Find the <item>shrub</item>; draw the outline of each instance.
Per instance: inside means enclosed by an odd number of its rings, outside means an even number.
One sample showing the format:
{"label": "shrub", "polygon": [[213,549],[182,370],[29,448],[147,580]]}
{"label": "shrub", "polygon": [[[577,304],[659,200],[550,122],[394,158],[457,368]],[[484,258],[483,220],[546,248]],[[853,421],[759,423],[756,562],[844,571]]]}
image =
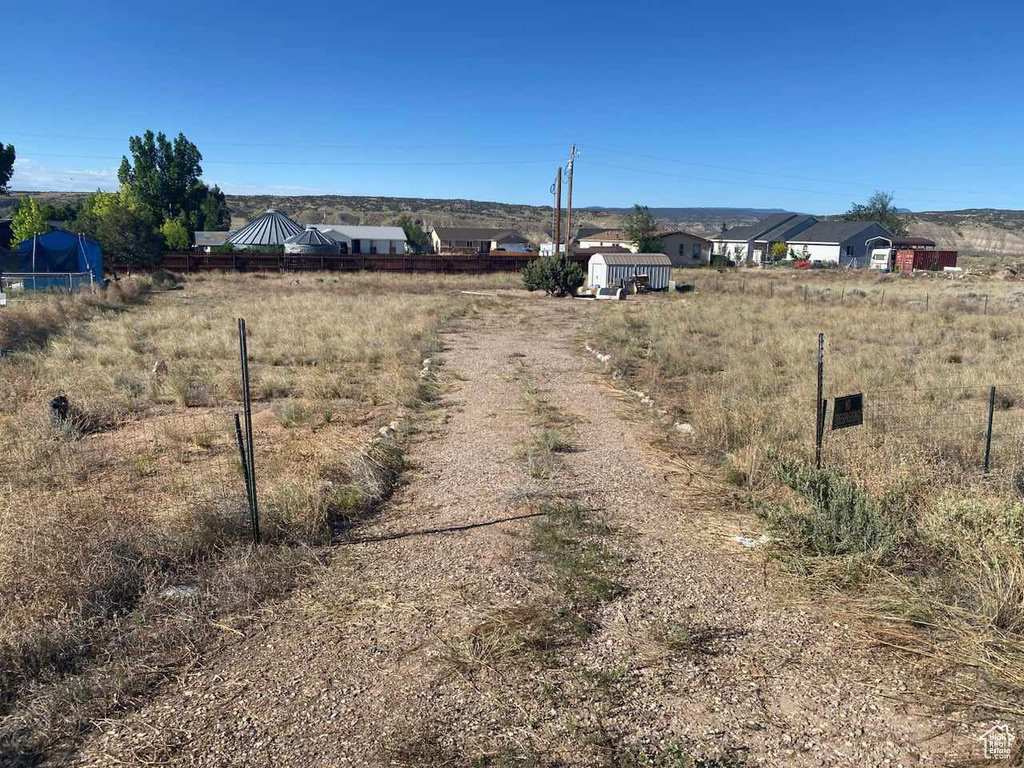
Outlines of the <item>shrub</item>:
{"label": "shrub", "polygon": [[523,271],[523,279],[526,289],[530,291],[543,290],[549,295],[560,297],[573,294],[584,282],[585,277],[581,267],[563,255],[538,258],[529,263]]}

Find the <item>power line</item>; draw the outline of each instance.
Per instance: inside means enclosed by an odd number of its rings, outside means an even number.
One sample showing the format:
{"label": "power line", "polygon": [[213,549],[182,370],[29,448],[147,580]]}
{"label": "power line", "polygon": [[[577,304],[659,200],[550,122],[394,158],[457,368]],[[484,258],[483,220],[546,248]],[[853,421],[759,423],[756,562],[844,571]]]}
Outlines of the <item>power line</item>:
{"label": "power line", "polygon": [[[339,162],[329,161],[263,161],[241,160],[204,160],[202,165],[283,166],[332,167],[360,167],[393,166],[397,167],[416,166],[441,167],[450,166],[486,166],[550,164],[550,160],[492,160],[470,161],[343,161]],[[34,152],[24,158],[41,157],[99,160],[119,163],[120,157],[55,153],[38,153]]]}
{"label": "power line", "polygon": [[[885,184],[819,178],[728,166],[724,166],[623,150],[591,145],[587,145],[588,149],[634,157],[709,169],[763,176],[846,186],[858,186],[875,189]],[[898,189],[941,193],[968,194],[982,196],[980,193],[949,189],[913,186],[900,184]]]}
{"label": "power line", "polygon": [[[409,149],[416,150],[445,148],[450,149],[482,149],[560,147],[564,145],[560,142],[475,143],[459,141],[447,142],[403,144],[395,143],[373,144],[364,143],[270,142],[199,141],[193,141],[196,145],[209,146],[264,148],[326,149],[375,149],[386,150]],[[84,141],[110,142],[128,144],[125,137],[116,138],[110,137],[81,136],[62,134],[48,134],[22,133],[14,137]],[[173,141],[174,136],[168,137]]]}
{"label": "power line", "polygon": [[[725,184],[750,188],[767,189],[777,191],[797,192],[803,194],[832,197],[849,201],[849,195],[841,193],[753,183],[716,178],[711,178],[656,170],[627,167],[590,160],[589,165],[629,172],[662,176],[694,181],[700,181],[719,184]],[[975,203],[966,203],[962,201],[954,201],[917,198],[921,202],[929,202],[944,205],[954,204],[967,208],[976,206]]]}

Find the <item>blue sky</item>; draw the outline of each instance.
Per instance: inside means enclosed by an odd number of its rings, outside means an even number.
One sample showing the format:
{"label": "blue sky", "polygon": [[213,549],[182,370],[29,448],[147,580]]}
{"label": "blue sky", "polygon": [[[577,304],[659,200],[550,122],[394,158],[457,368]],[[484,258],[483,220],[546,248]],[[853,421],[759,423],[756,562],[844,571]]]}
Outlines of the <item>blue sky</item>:
{"label": "blue sky", "polygon": [[1018,43],[1024,12],[1018,4],[918,2],[698,3],[675,2],[585,3],[376,2],[272,3],[259,1],[236,6],[183,1],[150,11],[145,3],[48,3],[45,13],[25,2],[6,9],[4,108],[0,109],[0,140],[17,147],[15,189],[91,189],[116,186],[116,168],[130,136],[149,129],[186,134],[204,152],[204,178],[233,193],[340,194],[467,198],[536,204],[550,203],[549,185],[572,140],[578,144],[575,205],[726,206],[778,207],[820,213],[842,210],[879,188],[896,192],[897,204],[918,210],[982,207],[1024,208],[1024,47]]}

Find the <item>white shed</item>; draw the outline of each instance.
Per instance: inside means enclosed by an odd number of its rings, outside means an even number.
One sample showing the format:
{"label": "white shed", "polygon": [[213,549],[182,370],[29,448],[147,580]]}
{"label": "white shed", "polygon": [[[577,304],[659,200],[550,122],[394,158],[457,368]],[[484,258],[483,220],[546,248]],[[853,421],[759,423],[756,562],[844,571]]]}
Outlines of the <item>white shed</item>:
{"label": "white shed", "polygon": [[664,290],[668,288],[672,263],[668,255],[658,253],[596,253],[588,261],[588,285],[604,288],[614,287],[631,278],[645,274],[648,279],[648,289],[653,290]]}

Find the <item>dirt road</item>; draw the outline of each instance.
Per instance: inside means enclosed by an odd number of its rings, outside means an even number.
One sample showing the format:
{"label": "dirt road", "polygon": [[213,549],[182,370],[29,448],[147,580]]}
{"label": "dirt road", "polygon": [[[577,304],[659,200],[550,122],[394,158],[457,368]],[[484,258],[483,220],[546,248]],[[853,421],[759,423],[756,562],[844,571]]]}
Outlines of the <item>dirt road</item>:
{"label": "dirt road", "polygon": [[[600,306],[573,306],[569,316],[542,301],[468,320],[442,357],[443,399],[424,419],[411,447],[408,479],[380,515],[339,546],[324,581],[293,596],[270,625],[256,630],[172,685],[142,710],[103,727],[78,755],[78,765],[313,766],[361,765],[689,765],[689,759],[704,765],[941,765],[974,749],[971,737],[905,704],[916,685],[892,657],[867,654],[832,615],[785,598],[796,588],[727,536],[744,518],[696,457],[689,458],[693,473],[670,473],[658,464],[644,419],[626,418],[627,407],[574,336],[575,324]],[[602,516],[611,526],[603,540],[623,589],[601,602],[586,634],[541,653],[506,629],[530,606],[551,603],[553,591],[535,536],[544,506],[537,500],[556,496]],[[533,382],[544,401],[570,420],[574,450],[560,454],[558,470],[540,478],[529,471],[523,447],[542,425],[524,404],[524,379]]]}

